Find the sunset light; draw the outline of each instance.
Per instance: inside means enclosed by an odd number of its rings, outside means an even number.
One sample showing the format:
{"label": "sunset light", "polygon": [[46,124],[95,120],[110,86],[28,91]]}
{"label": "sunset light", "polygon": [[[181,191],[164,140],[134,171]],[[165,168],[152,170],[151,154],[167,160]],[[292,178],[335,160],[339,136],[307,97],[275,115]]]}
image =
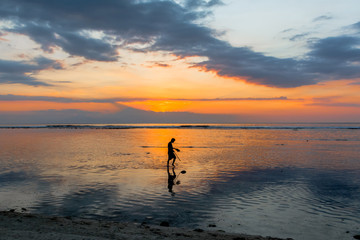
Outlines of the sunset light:
{"label": "sunset light", "polygon": [[[221,2],[194,4],[187,1],[155,1],[148,1],[90,4],[88,11],[60,4],[55,7],[51,3],[37,4],[27,3],[19,7],[17,1],[4,1],[0,6],[4,14],[0,14],[0,49],[2,53],[0,61],[0,115],[15,119],[23,113],[42,111],[51,114],[58,111],[71,122],[76,120],[70,115],[66,117],[64,110],[79,111],[76,116],[103,113],[103,120],[108,122],[106,113],[120,113],[125,108],[156,113],[186,112],[196,114],[200,120],[203,114],[228,114],[236,116],[239,122],[260,121],[268,119],[275,121],[294,120],[299,116],[301,121],[358,121],[360,113],[359,22],[357,8],[353,6],[350,11],[347,6],[353,4],[358,5],[358,1],[350,0],[340,4],[336,1],[324,5],[307,1],[295,7],[278,0],[273,14],[267,13],[267,3],[257,4],[249,2]],[[91,11],[96,9],[99,20],[94,23]],[[42,11],[47,14],[34,15],[32,8]],[[157,12],[158,6],[163,4],[164,12]],[[130,21],[123,12],[125,7],[130,15]],[[146,4],[148,12],[138,11]],[[114,25],[112,21],[128,23]],[[298,14],[287,14],[295,9]],[[209,116],[203,116],[204,121],[209,120]],[[312,12],[306,10],[312,5]],[[31,119],[34,123],[43,121]],[[151,121],[144,117],[143,122]],[[108,9],[117,9],[107,13]],[[265,22],[258,20],[266,18]]]}
{"label": "sunset light", "polygon": [[352,0],[45,0],[0,0],[0,239],[32,240],[37,239],[102,239],[217,240],[221,239],[266,240],[340,240],[360,239],[360,0]]}

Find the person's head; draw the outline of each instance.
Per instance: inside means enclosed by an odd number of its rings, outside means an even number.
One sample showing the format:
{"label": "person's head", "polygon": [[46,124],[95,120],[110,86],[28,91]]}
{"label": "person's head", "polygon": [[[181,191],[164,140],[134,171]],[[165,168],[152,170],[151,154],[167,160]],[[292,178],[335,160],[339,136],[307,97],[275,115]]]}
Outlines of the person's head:
{"label": "person's head", "polygon": [[171,142],[175,142],[175,138],[173,138],[172,137]]}

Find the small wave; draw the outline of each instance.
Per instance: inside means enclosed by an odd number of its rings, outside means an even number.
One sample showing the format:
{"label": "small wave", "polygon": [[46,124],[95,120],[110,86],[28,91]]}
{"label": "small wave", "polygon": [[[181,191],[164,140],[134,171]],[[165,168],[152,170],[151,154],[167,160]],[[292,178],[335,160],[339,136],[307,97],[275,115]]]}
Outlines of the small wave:
{"label": "small wave", "polygon": [[312,140],[323,141],[340,141],[338,142],[345,141],[349,141],[349,139],[314,139]]}
{"label": "small wave", "polygon": [[[203,146],[181,146],[182,149],[187,148],[191,148],[189,149],[196,148],[211,148],[211,147]],[[139,146],[142,148],[167,148],[167,146]],[[215,147],[213,147],[213,148],[217,148]]]}
{"label": "small wave", "polygon": [[210,128],[210,126],[208,125],[181,125],[178,127],[183,128]]}
{"label": "small wave", "polygon": [[141,146],[141,148],[167,148],[167,146]]}
{"label": "small wave", "polygon": [[215,129],[244,130],[294,130],[312,130],[310,129],[318,130],[322,129],[337,130],[346,130],[344,129],[353,130],[360,130],[360,126],[354,125],[325,125],[283,125],[260,125],[222,124],[210,124],[206,125],[202,124],[119,124],[109,125],[87,124],[56,124],[52,125],[33,125],[11,126],[0,126],[0,129],[28,129],[37,128],[60,129]]}

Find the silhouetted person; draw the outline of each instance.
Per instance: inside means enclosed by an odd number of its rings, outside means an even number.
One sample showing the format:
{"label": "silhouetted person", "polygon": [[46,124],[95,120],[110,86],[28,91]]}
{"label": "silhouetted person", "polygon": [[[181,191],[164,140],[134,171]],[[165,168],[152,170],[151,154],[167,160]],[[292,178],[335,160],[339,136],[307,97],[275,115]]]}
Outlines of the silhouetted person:
{"label": "silhouetted person", "polygon": [[170,142],[168,144],[168,159],[167,164],[169,167],[169,161],[173,159],[172,165],[174,166],[174,165],[176,158],[176,154],[175,156],[174,150],[178,151],[179,152],[180,150],[176,148],[173,147],[173,142],[174,144],[175,140],[173,137]]}
{"label": "silhouetted person", "polygon": [[172,195],[176,194],[173,192],[173,187],[175,183],[176,175],[174,168],[173,166],[172,169],[172,174],[171,174],[169,169],[169,165],[167,166],[168,180],[168,190]]}

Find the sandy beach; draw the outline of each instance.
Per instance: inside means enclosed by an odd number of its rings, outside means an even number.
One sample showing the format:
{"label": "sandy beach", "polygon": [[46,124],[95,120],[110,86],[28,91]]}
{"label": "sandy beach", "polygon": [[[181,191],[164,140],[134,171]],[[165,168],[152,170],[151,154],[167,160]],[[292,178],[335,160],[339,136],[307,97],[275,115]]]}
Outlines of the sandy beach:
{"label": "sandy beach", "polygon": [[44,216],[33,214],[10,211],[0,211],[0,239],[9,240],[13,239],[22,240],[28,240],[32,239],[43,240],[47,239],[58,240],[80,240],[125,239],[129,240],[142,239],[203,239],[209,240],[213,239],[234,240],[281,240],[280,238],[256,236],[252,236],[243,234],[233,234],[220,231],[207,231],[200,229],[188,229],[172,227],[147,225],[146,223],[141,224],[131,223],[122,223],[118,222],[87,219],[68,217]]}

